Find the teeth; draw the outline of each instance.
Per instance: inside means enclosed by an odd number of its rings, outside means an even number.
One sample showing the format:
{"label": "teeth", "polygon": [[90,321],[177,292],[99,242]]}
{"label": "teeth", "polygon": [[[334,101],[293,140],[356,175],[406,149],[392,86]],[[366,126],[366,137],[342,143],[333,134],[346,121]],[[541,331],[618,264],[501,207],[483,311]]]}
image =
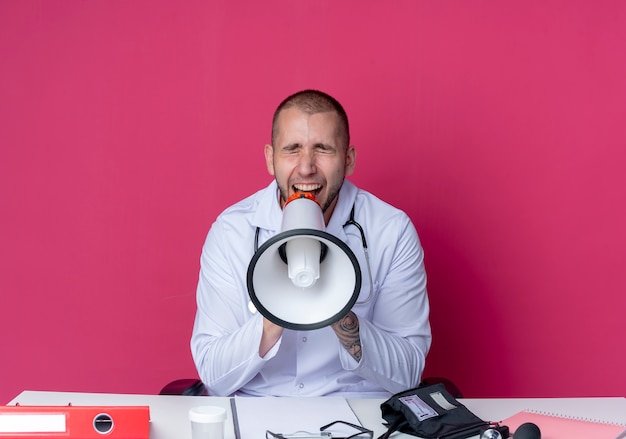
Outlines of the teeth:
{"label": "teeth", "polygon": [[297,185],[294,185],[294,188],[300,191],[311,192],[309,191],[314,191],[320,188],[322,186],[315,184],[301,184]]}

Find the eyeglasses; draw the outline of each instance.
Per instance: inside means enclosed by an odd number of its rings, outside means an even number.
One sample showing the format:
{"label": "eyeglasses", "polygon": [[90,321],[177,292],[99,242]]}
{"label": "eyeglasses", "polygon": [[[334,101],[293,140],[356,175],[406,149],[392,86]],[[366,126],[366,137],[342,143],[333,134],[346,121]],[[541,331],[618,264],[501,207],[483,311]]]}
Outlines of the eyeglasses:
{"label": "eyeglasses", "polygon": [[336,439],[350,439],[360,437],[362,436],[371,439],[373,438],[373,431],[365,428],[361,426],[344,421],[335,421],[322,427],[320,427],[320,431],[323,432],[332,429],[330,428],[338,424],[342,424],[350,427],[358,431],[353,434],[340,438],[339,437]]}
{"label": "eyeglasses", "polygon": [[[324,438],[347,439],[353,439],[359,437],[373,439],[373,431],[358,425],[343,421],[335,421],[331,423],[320,427],[320,434],[303,431],[298,431],[290,434],[274,433],[268,430],[266,432],[266,439],[315,439]],[[356,431],[355,433],[344,436],[333,436],[330,430],[338,424],[350,427]]]}

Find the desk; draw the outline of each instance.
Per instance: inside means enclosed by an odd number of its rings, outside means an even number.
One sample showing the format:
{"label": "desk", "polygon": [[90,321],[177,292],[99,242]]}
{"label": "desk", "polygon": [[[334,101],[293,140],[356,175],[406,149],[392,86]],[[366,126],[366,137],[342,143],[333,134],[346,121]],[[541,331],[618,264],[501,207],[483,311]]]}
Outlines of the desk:
{"label": "desk", "polygon": [[[149,405],[151,413],[151,439],[186,439],[191,437],[188,410],[194,406],[211,404],[226,407],[228,415],[225,439],[234,439],[230,409],[230,398],[222,397],[153,395],[131,395],[30,391],[24,391],[8,404],[19,403],[23,405],[66,405],[70,402],[74,405]],[[626,423],[626,398],[612,397],[610,398],[547,398],[535,399],[531,398],[511,399],[465,399],[459,400],[483,420],[498,421],[525,409],[534,409],[607,421]],[[376,437],[384,432],[380,410],[380,405],[385,399],[348,399],[349,404],[363,425],[373,430]],[[393,436],[399,439],[414,437],[400,434]]]}

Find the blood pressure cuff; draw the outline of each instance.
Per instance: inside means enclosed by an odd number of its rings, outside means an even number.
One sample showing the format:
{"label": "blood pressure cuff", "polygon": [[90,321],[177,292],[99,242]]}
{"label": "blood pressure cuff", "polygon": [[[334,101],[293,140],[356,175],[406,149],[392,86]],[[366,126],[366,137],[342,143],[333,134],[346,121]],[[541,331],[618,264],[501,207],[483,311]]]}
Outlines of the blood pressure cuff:
{"label": "blood pressure cuff", "polygon": [[478,435],[483,427],[489,424],[472,413],[469,409],[459,402],[448,392],[443,384],[435,384],[416,388],[397,393],[381,404],[382,416],[388,431],[377,439],[387,439],[392,432],[397,431],[427,439],[460,439]]}

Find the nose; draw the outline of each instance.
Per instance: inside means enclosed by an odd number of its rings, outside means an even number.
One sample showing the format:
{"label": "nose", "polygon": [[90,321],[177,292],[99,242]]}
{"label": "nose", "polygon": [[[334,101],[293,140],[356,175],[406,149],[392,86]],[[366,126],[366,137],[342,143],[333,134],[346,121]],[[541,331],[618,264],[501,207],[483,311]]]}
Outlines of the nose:
{"label": "nose", "polygon": [[309,151],[303,151],[299,158],[298,167],[299,172],[303,175],[308,175],[315,174],[316,172],[315,156],[313,152]]}

